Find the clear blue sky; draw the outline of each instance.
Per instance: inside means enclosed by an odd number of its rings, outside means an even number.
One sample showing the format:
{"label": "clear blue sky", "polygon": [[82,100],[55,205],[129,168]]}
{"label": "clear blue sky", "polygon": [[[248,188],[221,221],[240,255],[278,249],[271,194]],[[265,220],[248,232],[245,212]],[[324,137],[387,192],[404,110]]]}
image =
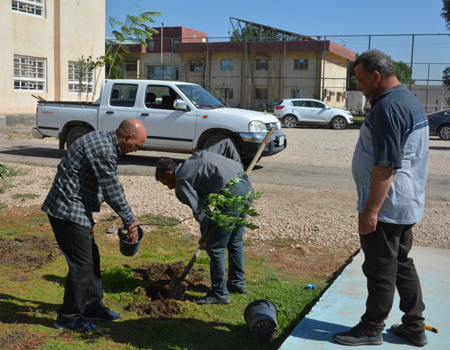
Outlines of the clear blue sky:
{"label": "clear blue sky", "polygon": [[[259,0],[230,0],[222,2],[210,0],[165,0],[160,1],[138,0],[106,0],[106,35],[111,36],[110,16],[120,21],[124,20],[127,14],[134,15],[138,13],[137,5],[146,11],[162,12],[162,16],[154,17],[154,27],[160,27],[163,21],[166,26],[182,26],[208,33],[209,38],[227,37],[230,26],[230,17],[242,19],[309,36],[330,36],[343,35],[343,37],[329,37],[332,41],[344,45],[356,52],[360,53],[368,49],[368,37],[349,37],[344,35],[409,34],[450,34],[450,31],[446,29],[444,19],[440,16],[443,4],[442,0],[312,0],[308,1],[294,0],[277,1]],[[427,74],[426,63],[444,63],[444,65],[431,65],[431,75],[440,78],[443,68],[450,65],[450,36],[430,37],[416,36],[414,40],[414,63],[425,63],[414,67],[414,78],[426,78]],[[394,60],[403,61],[410,64],[412,37],[381,37],[373,36],[371,40],[371,48],[378,48],[391,55]]]}

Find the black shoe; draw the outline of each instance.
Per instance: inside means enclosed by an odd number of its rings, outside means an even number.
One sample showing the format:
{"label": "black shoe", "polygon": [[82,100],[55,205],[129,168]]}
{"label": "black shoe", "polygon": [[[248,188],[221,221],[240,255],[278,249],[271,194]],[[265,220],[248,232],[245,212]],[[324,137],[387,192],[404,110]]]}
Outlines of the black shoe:
{"label": "black shoe", "polygon": [[410,332],[405,328],[403,324],[396,324],[391,326],[391,332],[394,334],[407,340],[416,346],[421,347],[425,346],[428,342],[427,337],[425,333],[425,331],[423,331],[417,334],[414,334]]}
{"label": "black shoe", "polygon": [[247,287],[245,286],[242,288],[235,286],[229,283],[227,283],[227,288],[230,293],[247,294]]}
{"label": "black shoe", "polygon": [[116,321],[120,319],[121,319],[121,315],[118,313],[106,307],[103,308],[95,311],[95,312],[83,314],[84,318],[91,321],[95,320]]}
{"label": "black shoe", "polygon": [[334,335],[333,338],[338,343],[351,346],[364,345],[381,345],[383,342],[382,333],[374,334],[366,329],[360,322],[359,324],[349,330],[350,331],[339,333]]}
{"label": "black shoe", "polygon": [[85,319],[82,317],[77,318],[79,319],[67,321],[62,316],[58,316],[55,322],[54,326],[58,329],[80,333],[91,333],[96,331],[100,328],[99,327],[89,322]]}
{"label": "black shoe", "polygon": [[208,304],[230,304],[230,299],[229,295],[221,297],[217,297],[217,296],[210,292],[206,295],[206,296],[193,299],[193,301],[197,304],[201,305]]}

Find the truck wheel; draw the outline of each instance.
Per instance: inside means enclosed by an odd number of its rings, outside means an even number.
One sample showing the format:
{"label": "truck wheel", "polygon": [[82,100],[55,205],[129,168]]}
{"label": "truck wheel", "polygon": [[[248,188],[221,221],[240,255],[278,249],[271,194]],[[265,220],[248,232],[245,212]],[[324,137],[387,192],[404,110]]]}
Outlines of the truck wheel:
{"label": "truck wheel", "polygon": [[240,149],[236,141],[230,136],[226,134],[220,133],[212,136],[208,139],[206,141],[203,146],[203,149],[206,149],[226,139],[230,139],[232,142],[238,153],[240,154]]}
{"label": "truck wheel", "polygon": [[93,131],[93,129],[89,127],[85,126],[76,126],[71,129],[68,134],[66,140],[66,148],[69,149],[70,147],[76,140],[92,131]]}

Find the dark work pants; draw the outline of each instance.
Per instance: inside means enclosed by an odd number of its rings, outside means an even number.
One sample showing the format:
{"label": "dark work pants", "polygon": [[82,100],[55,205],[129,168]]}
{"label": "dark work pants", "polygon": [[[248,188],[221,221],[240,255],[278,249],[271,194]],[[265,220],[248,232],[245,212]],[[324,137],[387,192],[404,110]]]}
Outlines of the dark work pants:
{"label": "dark work pants", "polygon": [[66,281],[63,306],[60,310],[60,314],[66,318],[75,320],[86,312],[92,312],[99,308],[103,308],[103,294],[100,267],[100,260],[99,251],[94,239],[94,233],[92,228],[82,226],[73,222],[64,220],[58,219],[49,215],[49,219],[58,244],[65,256],[68,264],[69,270]]}
{"label": "dark work pants", "polygon": [[365,260],[362,267],[364,273],[367,278],[368,294],[365,313],[361,319],[363,326],[370,331],[377,333],[381,332],[385,327],[385,323],[393,304],[396,287],[400,297],[400,309],[404,314],[402,321],[406,328],[413,333],[418,333],[424,330],[424,320],[422,316],[425,306],[423,302],[420,281],[412,258],[408,257],[413,242],[412,225],[401,225],[378,222],[376,230],[368,235],[360,235],[361,245],[365,255]]}
{"label": "dark work pants", "polygon": [[[235,228],[233,231],[226,230],[211,221],[208,229],[208,233],[205,242],[205,248],[210,258],[211,291],[218,296],[227,296],[229,293],[226,284],[226,272],[225,249],[228,249],[229,264],[228,277],[228,282],[238,288],[246,288],[244,268],[244,253],[243,238],[245,226]],[[246,175],[242,174],[243,181],[235,184],[236,188],[230,188],[230,192],[234,195],[244,196],[253,190],[251,184]],[[246,215],[239,212],[230,212],[245,219]]]}

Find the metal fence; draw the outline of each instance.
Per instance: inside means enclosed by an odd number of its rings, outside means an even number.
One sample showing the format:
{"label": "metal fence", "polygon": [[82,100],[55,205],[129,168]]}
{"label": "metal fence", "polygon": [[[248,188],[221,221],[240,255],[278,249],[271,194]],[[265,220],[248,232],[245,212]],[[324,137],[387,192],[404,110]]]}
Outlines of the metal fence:
{"label": "metal fence", "polygon": [[[321,99],[332,105],[340,107],[346,106],[346,91],[350,77],[347,71],[347,60],[336,54],[331,53],[324,44],[324,51],[307,51],[307,42],[304,51],[295,51],[295,40],[272,40],[253,38],[248,38],[243,42],[230,42],[231,38],[201,38],[206,45],[205,52],[186,53],[186,49],[177,52],[178,41],[182,44],[189,38],[164,38],[158,46],[159,39],[155,39],[154,51],[143,56],[140,69],[133,68],[136,72],[128,71],[124,65],[124,77],[187,81],[200,84],[231,106],[254,109],[268,109],[281,99],[300,97]],[[324,42],[331,41],[359,54],[371,48],[377,48],[387,53],[394,61],[406,63],[412,70],[411,79],[404,82],[423,104],[428,112],[448,108],[449,91],[442,84],[443,69],[450,66],[450,37],[446,34],[387,34],[385,35],[348,35],[344,36],[330,35],[310,36],[301,41],[315,41]],[[263,40],[273,45],[264,45]],[[270,51],[271,46],[278,49]]]}

